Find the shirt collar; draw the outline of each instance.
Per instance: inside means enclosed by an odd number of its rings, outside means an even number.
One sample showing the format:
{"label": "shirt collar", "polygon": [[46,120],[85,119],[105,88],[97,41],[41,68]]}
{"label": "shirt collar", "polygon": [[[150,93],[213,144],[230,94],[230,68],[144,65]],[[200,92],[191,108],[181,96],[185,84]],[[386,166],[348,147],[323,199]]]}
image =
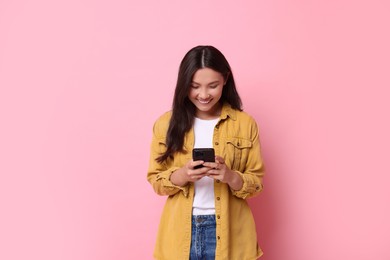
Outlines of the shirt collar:
{"label": "shirt collar", "polygon": [[227,119],[225,118],[229,117],[233,120],[236,120],[236,113],[237,111],[231,107],[231,105],[225,102],[222,107],[221,115],[220,118],[223,119]]}

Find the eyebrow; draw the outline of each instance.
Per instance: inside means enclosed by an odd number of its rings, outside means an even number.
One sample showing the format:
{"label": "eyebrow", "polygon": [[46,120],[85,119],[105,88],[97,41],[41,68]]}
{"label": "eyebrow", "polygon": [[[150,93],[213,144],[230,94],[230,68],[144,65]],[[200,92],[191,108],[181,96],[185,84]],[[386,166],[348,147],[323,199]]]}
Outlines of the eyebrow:
{"label": "eyebrow", "polygon": [[[207,84],[209,85],[213,85],[211,84],[219,83],[219,80],[214,81]],[[200,85],[202,84],[192,81],[192,84]]]}

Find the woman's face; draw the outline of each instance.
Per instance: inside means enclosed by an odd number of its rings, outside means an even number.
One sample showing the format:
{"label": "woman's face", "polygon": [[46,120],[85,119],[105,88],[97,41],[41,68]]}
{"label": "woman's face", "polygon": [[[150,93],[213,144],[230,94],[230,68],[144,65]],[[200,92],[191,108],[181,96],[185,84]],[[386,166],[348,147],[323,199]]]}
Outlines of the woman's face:
{"label": "woman's face", "polygon": [[203,119],[211,119],[218,118],[220,114],[221,110],[221,104],[217,101],[219,101],[222,95],[222,91],[225,83],[225,80],[222,74],[209,68],[203,68],[196,71],[193,77],[190,89],[188,96],[191,102],[195,105],[196,109],[196,117]]}

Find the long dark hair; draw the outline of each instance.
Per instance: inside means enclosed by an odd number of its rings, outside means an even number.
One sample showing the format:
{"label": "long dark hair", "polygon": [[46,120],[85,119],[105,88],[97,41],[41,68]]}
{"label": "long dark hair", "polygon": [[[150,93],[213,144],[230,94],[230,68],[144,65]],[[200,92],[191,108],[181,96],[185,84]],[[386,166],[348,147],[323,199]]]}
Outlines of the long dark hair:
{"label": "long dark hair", "polygon": [[172,114],[167,133],[166,142],[167,150],[155,160],[158,162],[163,162],[169,158],[172,158],[176,152],[184,152],[183,147],[185,134],[192,128],[196,109],[195,105],[190,101],[188,97],[193,77],[196,71],[203,68],[209,68],[220,73],[226,82],[223,88],[222,95],[219,101],[222,105],[224,102],[229,103],[232,108],[237,110],[241,110],[242,103],[236,88],[233,75],[229,63],[221,52],[213,46],[197,46],[188,51],[181,62],[179,69],[177,82],[174,95],[172,107]]}

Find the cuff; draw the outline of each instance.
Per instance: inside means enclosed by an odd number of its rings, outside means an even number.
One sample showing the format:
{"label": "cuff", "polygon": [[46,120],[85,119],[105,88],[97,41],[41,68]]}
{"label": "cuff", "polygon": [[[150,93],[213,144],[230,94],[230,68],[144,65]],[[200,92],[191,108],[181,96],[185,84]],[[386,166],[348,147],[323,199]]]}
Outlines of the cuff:
{"label": "cuff", "polygon": [[233,194],[234,195],[240,198],[245,199],[249,196],[249,197],[261,191],[262,189],[262,185],[254,180],[254,176],[252,176],[249,174],[244,174],[240,172],[236,171],[237,174],[241,177],[243,181],[243,185],[241,189],[239,190],[235,190],[231,189],[231,190]]}
{"label": "cuff", "polygon": [[188,197],[188,194],[189,190],[188,185],[184,186],[178,186],[174,184],[170,181],[170,177],[173,172],[179,169],[179,167],[173,167],[163,172],[158,173],[156,176],[156,181],[161,181],[163,187],[166,189],[173,191],[176,189],[178,189],[182,191],[185,197]]}

